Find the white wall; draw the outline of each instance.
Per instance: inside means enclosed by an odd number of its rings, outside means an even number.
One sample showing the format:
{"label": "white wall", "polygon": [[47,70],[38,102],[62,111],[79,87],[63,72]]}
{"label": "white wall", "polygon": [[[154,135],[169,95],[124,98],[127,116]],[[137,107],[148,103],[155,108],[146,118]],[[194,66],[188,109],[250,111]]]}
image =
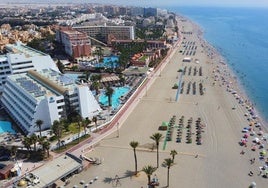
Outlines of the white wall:
{"label": "white wall", "polygon": [[99,105],[97,101],[87,86],[78,86],[78,95],[80,108],[81,116],[84,118],[89,117],[87,118],[91,118],[96,115],[100,113],[99,112],[103,111],[102,110]]}

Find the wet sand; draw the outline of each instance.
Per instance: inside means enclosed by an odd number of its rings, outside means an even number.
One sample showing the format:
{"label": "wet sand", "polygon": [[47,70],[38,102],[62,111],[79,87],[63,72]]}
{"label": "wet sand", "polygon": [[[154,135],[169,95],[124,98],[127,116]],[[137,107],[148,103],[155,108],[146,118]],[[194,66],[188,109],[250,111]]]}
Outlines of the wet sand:
{"label": "wet sand", "polygon": [[[175,54],[169,58],[167,65],[160,70],[162,72],[149,77],[155,82],[143,91],[140,98],[135,99],[137,104],[125,118],[120,119],[120,131],[116,130],[98,142],[92,150],[82,153],[89,157],[101,159],[102,165],[91,165],[83,172],[70,179],[70,183],[67,187],[78,185],[81,180],[88,182],[97,176],[98,180],[94,181],[90,187],[100,188],[115,187],[117,183],[113,180],[117,174],[119,178],[118,186],[138,188],[147,186],[147,177],[142,171],[136,176],[132,176],[134,169],[133,149],[128,145],[132,141],[138,141],[140,145],[137,149],[138,171],[146,165],[156,166],[156,151],[152,149],[153,140],[149,138],[153,133],[159,132],[166,136],[166,131],[158,131],[158,127],[164,122],[168,122],[174,114],[178,125],[180,116],[184,116],[186,126],[188,119],[193,118],[193,133],[195,133],[195,120],[201,117],[201,124],[205,126],[202,135],[202,145],[196,145],[194,134],[192,144],[186,143],[186,129],[183,129],[181,144],[176,142],[177,128],[174,128],[171,141],[167,141],[165,146],[164,138],[160,143],[160,163],[170,156],[170,150],[174,149],[179,153],[175,157],[175,163],[170,170],[170,187],[196,187],[203,188],[248,187],[251,182],[255,181],[258,187],[266,187],[268,179],[258,176],[258,168],[264,164],[258,158],[259,149],[253,153],[250,149],[254,135],[248,139],[248,147],[240,147],[239,142],[243,134],[241,130],[250,124],[244,114],[248,112],[246,103],[240,104],[232,92],[227,91],[226,83],[240,96],[244,98],[239,92],[237,84],[228,67],[219,61],[223,59],[202,38],[199,28],[188,21],[179,22],[179,28],[184,30],[182,44],[175,48]],[[187,55],[193,58],[193,62],[181,62],[186,55],[179,52],[183,47],[188,41],[197,46],[195,55]],[[166,187],[167,168],[160,166],[155,173],[160,183],[160,187]],[[184,83],[183,92],[177,96],[177,90],[171,87],[178,82],[180,77]],[[202,66],[202,76],[193,74],[195,66],[199,71]],[[203,96],[199,91],[200,82],[205,87]],[[185,75],[181,76],[178,70],[187,67]],[[193,94],[193,85],[195,81],[197,93]],[[256,162],[252,164],[248,161],[252,158],[256,158]],[[187,95],[187,88],[190,82],[190,89]],[[249,171],[253,171],[253,176],[248,175]],[[244,155],[240,154],[241,150],[245,151]],[[191,74],[188,73],[191,66]],[[194,62],[197,58],[199,63]]]}

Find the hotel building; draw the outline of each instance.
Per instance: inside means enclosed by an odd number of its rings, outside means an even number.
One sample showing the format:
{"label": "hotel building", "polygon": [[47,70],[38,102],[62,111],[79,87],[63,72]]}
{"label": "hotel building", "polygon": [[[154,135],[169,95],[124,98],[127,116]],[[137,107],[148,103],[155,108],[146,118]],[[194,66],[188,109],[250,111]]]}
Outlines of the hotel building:
{"label": "hotel building", "polygon": [[1,101],[5,109],[25,134],[31,134],[39,130],[35,125],[35,122],[40,119],[44,122],[41,129],[46,129],[50,128],[54,121],[67,117],[71,111],[76,111],[80,114],[82,118],[91,118],[101,112],[101,108],[93,95],[87,86],[78,84],[72,79],[52,69],[44,69],[40,71],[31,70],[26,73],[16,74],[7,77],[2,96]]}
{"label": "hotel building", "polygon": [[115,39],[113,38],[120,40],[134,40],[135,38],[134,26],[109,26],[105,25],[103,26],[81,26],[73,27],[73,29],[86,33],[88,36],[109,44],[109,39]]}
{"label": "hotel building", "polygon": [[4,47],[8,53],[0,56],[0,91],[1,93],[3,89],[3,85],[4,85],[8,76],[14,74],[26,73],[27,71],[32,70],[41,70],[46,68],[50,68],[54,70],[59,71],[56,65],[52,59],[49,55],[41,52],[22,44],[22,43],[17,42],[19,43],[13,44],[8,44]]}
{"label": "hotel building", "polygon": [[90,40],[87,35],[87,34],[68,28],[62,28],[56,32],[56,40],[63,44],[65,51],[68,55],[74,58],[80,57],[83,56],[89,56],[91,53],[91,47]]}

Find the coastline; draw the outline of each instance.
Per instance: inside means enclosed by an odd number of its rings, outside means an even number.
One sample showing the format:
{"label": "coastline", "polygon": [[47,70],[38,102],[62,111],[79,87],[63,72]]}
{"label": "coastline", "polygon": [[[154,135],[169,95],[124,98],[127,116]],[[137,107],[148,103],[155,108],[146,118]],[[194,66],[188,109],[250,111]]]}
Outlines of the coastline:
{"label": "coastline", "polygon": [[225,75],[225,77],[228,77],[233,83],[232,85],[234,89],[235,90],[239,93],[238,95],[242,98],[248,101],[248,105],[250,105],[254,107],[254,110],[258,116],[258,119],[263,126],[267,133],[268,131],[268,123],[263,116],[264,116],[251,100],[246,91],[242,83],[240,82],[242,82],[239,78],[239,77],[229,65],[228,61],[222,56],[221,52],[214,47],[213,44],[212,44],[204,38],[204,35],[205,29],[204,29],[197,23],[193,21],[189,18],[179,13],[176,13],[177,15],[178,16],[189,21],[198,31],[200,40],[203,41],[204,45],[208,48],[210,52],[213,52],[213,57],[217,59],[219,62],[223,62],[224,64],[219,63],[219,66],[223,67],[226,66],[228,75]]}

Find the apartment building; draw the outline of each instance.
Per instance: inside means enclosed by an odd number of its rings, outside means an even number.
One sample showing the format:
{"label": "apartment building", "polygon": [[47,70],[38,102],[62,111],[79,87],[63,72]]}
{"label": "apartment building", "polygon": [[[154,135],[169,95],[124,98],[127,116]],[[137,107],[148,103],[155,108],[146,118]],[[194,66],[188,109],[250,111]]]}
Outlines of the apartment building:
{"label": "apartment building", "polygon": [[8,76],[14,74],[26,73],[27,71],[32,70],[41,70],[46,68],[50,68],[54,70],[59,71],[56,65],[52,59],[49,55],[36,50],[25,45],[21,43],[17,42],[16,44],[8,44],[5,46],[6,54],[0,56],[0,91],[1,93],[3,89],[3,85],[4,85]]}
{"label": "apartment building", "polygon": [[91,118],[101,112],[102,110],[87,85],[78,84],[72,79],[52,69],[44,69],[40,71],[31,70],[26,73],[17,74],[9,76],[6,81],[1,99],[2,105],[12,118],[25,134],[31,134],[39,130],[35,125],[35,122],[40,119],[44,122],[41,129],[49,129],[55,120],[59,120],[63,118],[66,118],[71,111],[76,111],[84,118]]}
{"label": "apartment building", "polygon": [[109,44],[111,38],[121,40],[125,40],[129,39],[130,40],[134,40],[135,38],[134,26],[110,26],[104,25],[102,26],[81,26],[73,27],[73,29],[86,33],[88,36]]}
{"label": "apartment building", "polygon": [[82,32],[77,31],[70,28],[60,28],[60,30],[57,30],[56,35],[56,40],[62,43],[64,47],[66,53],[70,56],[74,58],[80,57],[83,56],[89,56],[91,53],[91,47],[90,40],[86,34]]}

